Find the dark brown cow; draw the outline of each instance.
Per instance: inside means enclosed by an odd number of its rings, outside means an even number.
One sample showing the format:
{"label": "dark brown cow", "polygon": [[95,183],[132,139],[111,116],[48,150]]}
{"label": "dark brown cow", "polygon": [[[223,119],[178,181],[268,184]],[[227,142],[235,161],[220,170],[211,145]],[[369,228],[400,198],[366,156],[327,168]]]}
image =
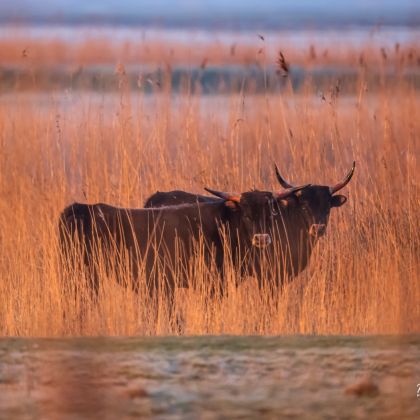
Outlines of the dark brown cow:
{"label": "dark brown cow", "polygon": [[[125,261],[129,263],[131,268],[134,288],[138,288],[139,268],[144,268],[148,289],[152,295],[159,290],[159,278],[164,277],[167,292],[172,295],[175,286],[188,287],[188,269],[198,244],[202,243],[206,260],[214,259],[219,272],[223,272],[225,246],[230,247],[230,253],[243,272],[252,270],[251,263],[256,257],[255,250],[268,247],[272,241],[271,236],[274,216],[278,214],[278,208],[288,199],[307,186],[290,188],[281,193],[254,191],[230,196],[210,190],[211,193],[222,195],[222,199],[210,202],[146,209],[133,209],[119,208],[100,203],[91,205],[75,203],[65,209],[61,214],[60,223],[61,242],[65,252],[76,242],[82,245],[86,266],[93,267],[94,289],[99,287],[99,277],[94,268],[99,254],[105,252],[105,260],[114,263]],[[253,260],[241,258],[252,254]],[[76,235],[79,241],[74,241]]]}
{"label": "dark brown cow", "polygon": [[[329,219],[331,209],[342,206],[347,200],[346,196],[335,194],[347,185],[350,181],[354,173],[355,167],[354,161],[352,167],[344,179],[344,180],[332,186],[312,185],[283,200],[283,204],[280,208],[281,214],[281,222],[284,230],[280,229],[282,245],[287,243],[290,250],[285,257],[283,252],[284,269],[291,278],[300,273],[308,264],[312,251],[319,238],[325,235]],[[290,183],[286,182],[280,173],[276,165],[275,167],[277,178],[282,187],[288,190],[293,187]],[[284,250],[284,245],[280,246]]]}

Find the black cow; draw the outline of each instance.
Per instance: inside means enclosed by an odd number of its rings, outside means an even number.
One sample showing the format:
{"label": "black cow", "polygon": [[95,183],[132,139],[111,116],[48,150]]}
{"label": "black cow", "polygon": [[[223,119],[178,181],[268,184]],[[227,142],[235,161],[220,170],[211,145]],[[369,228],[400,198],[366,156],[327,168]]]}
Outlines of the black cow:
{"label": "black cow", "polygon": [[[281,212],[281,222],[284,228],[279,231],[287,234],[282,239],[282,244],[281,249],[285,248],[285,244],[291,251],[282,254],[284,265],[284,270],[289,277],[293,277],[300,273],[308,264],[313,249],[319,238],[325,235],[331,209],[342,206],[347,200],[346,196],[335,194],[347,185],[353,176],[355,168],[355,163],[354,161],[352,167],[342,182],[337,183],[333,186],[311,185],[282,201]],[[286,182],[275,164],[275,169],[278,180],[282,187],[289,191],[293,187],[290,183]]]}
{"label": "black cow", "polygon": [[242,271],[249,271],[258,254],[257,250],[267,248],[272,242],[273,220],[286,200],[308,186],[292,187],[281,193],[258,191],[245,192],[239,195],[227,195],[211,190],[207,190],[223,198],[212,202],[191,204],[145,209],[133,209],[119,208],[104,204],[86,204],[74,203],[63,211],[60,218],[60,228],[61,242],[65,252],[72,248],[73,244],[78,243],[82,245],[85,262],[89,267],[93,267],[94,289],[99,286],[98,272],[94,269],[98,254],[105,253],[105,260],[115,265],[129,263],[132,274],[134,288],[138,287],[139,270],[144,269],[149,292],[153,295],[160,290],[159,277],[165,276],[165,288],[171,297],[176,286],[188,287],[188,270],[198,244],[202,245],[203,252],[207,261],[213,260],[221,274],[223,269],[226,245],[234,261],[239,264]]}

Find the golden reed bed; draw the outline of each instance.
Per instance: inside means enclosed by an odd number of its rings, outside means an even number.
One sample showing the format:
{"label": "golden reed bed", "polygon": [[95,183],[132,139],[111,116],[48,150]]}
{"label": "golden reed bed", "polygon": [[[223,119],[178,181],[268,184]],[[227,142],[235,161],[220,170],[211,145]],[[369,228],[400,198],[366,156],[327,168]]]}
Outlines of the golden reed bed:
{"label": "golden reed bed", "polygon": [[[218,41],[216,32],[216,38],[183,40],[179,38],[172,39],[168,34],[152,35],[144,33],[137,38],[133,36],[126,38],[104,34],[100,36],[83,32],[74,39],[44,37],[33,37],[24,30],[10,28],[7,34],[0,37],[0,62],[12,66],[27,64],[38,66],[73,65],[77,67],[121,63],[128,65],[190,65],[203,67],[215,65],[268,65],[276,60],[280,49],[294,65],[307,66],[361,66],[379,67],[390,64],[400,66],[418,66],[418,45],[414,36],[403,44],[396,42],[392,44],[388,41],[382,46],[372,33],[372,37],[366,37],[366,45],[362,48],[340,39],[334,39],[334,43],[329,46],[316,44],[309,41],[307,46],[303,47],[282,34],[272,34],[266,39],[263,35],[255,34],[255,39],[240,39],[236,42],[221,37]],[[303,34],[304,38],[311,40],[310,32]]]}
{"label": "golden reed bed", "polygon": [[[420,124],[419,96],[416,88],[395,73],[395,81],[370,94],[365,72],[361,72],[357,87],[351,96],[342,96],[332,79],[331,90],[320,95],[309,82],[298,94],[286,86],[281,94],[254,95],[237,93],[207,96],[186,87],[184,94],[174,95],[168,88],[153,96],[126,89],[123,70],[114,76],[120,79],[120,92],[110,95],[88,92],[52,92],[10,93],[0,98],[0,334],[4,336],[126,335],[201,334],[383,334],[420,332],[420,249],[419,174],[418,167]],[[194,276],[195,288],[176,291],[175,310],[170,316],[163,300],[151,302],[142,291],[137,295],[104,274],[98,301],[92,302],[82,280],[84,271],[76,263],[64,268],[59,265],[58,218],[61,210],[73,201],[94,203],[100,201],[121,206],[142,207],[144,200],[156,190],[183,189],[201,193],[205,185],[221,190],[275,189],[274,160],[292,183],[332,184],[343,178],[353,160],[358,161],[355,176],[343,192],[350,200],[342,208],[332,211],[327,236],[320,241],[307,270],[285,287],[277,301],[272,300],[267,290],[259,291],[253,278],[249,278],[237,290],[233,285],[236,275],[232,268],[229,273],[229,292],[222,298],[210,300],[206,283],[209,274],[197,260]],[[76,298],[72,292],[73,285],[77,286]]]}

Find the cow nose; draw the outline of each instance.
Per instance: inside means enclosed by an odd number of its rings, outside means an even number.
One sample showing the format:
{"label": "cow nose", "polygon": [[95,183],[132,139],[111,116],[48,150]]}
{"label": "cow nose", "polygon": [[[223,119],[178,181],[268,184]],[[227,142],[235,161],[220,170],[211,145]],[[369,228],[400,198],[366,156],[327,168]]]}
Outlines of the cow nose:
{"label": "cow nose", "polygon": [[310,227],[309,231],[310,235],[317,238],[322,236],[325,234],[326,230],[326,224],[312,224]]}
{"label": "cow nose", "polygon": [[268,234],[254,234],[252,241],[252,245],[258,248],[264,248],[271,244],[271,236]]}

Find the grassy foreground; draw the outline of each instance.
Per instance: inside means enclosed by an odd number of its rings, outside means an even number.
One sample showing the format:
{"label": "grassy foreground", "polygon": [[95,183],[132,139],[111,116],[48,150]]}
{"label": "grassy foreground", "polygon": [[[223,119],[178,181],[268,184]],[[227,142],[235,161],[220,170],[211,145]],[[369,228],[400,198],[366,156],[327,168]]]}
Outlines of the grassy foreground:
{"label": "grassy foreground", "polygon": [[[331,90],[320,96],[309,83],[297,95],[289,88],[276,95],[229,94],[206,96],[185,86],[185,94],[175,95],[164,86],[155,96],[129,91],[124,85],[124,70],[114,75],[120,81],[120,93],[110,95],[85,92],[17,93],[0,96],[0,336],[25,336],[175,334],[179,332],[175,318],[182,319],[184,334],[379,334],[420,332],[420,211],[418,159],[420,125],[419,96],[415,89],[396,74],[394,86],[385,85],[372,96],[363,71],[353,96],[341,97],[336,81],[331,81]],[[74,201],[94,203],[100,201],[121,206],[142,207],[144,200],[156,190],[184,189],[201,193],[205,185],[220,190],[277,189],[272,162],[277,162],[285,177],[294,183],[332,184],[342,179],[354,159],[358,161],[355,176],[343,192],[350,198],[346,206],[332,211],[327,236],[319,242],[308,269],[285,288],[276,305],[251,277],[236,290],[232,285],[226,297],[208,300],[208,273],[198,261],[194,277],[196,287],[176,292],[175,311],[169,320],[164,301],[150,302],[142,292],[138,295],[104,275],[98,303],[90,303],[80,267],[75,263],[64,270],[60,267],[57,228],[59,214],[64,207]],[[68,285],[76,285],[78,292],[75,298]],[[229,281],[233,285],[235,274],[233,270]],[[155,316],[157,304],[163,309]]]}

